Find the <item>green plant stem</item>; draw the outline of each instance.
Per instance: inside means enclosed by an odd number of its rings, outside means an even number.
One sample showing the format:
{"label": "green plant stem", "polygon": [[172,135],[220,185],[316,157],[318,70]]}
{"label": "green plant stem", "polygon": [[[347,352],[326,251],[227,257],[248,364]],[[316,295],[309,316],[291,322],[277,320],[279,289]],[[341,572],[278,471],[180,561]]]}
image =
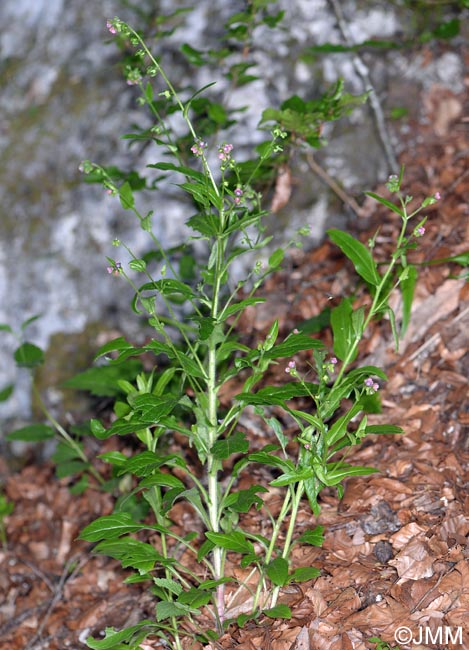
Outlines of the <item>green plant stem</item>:
{"label": "green plant stem", "polygon": [[[216,441],[218,432],[217,411],[217,343],[212,339],[209,343],[208,358],[208,377],[207,382],[209,434],[208,445],[209,449],[207,461],[208,489],[209,502],[208,504],[210,524],[213,532],[219,532],[220,511],[219,506],[219,487],[218,483],[219,461],[212,456],[210,450]],[[217,250],[217,255],[211,312],[212,317],[215,323],[218,318],[221,276],[220,270],[223,264],[224,252],[224,242],[220,236],[216,240]],[[214,578],[217,580],[223,577],[223,550],[216,546],[213,551]],[[216,606],[220,626],[224,619],[225,606],[224,601],[224,584],[219,584],[216,591]]]}
{"label": "green plant stem", "polygon": [[[277,539],[281,529],[284,520],[288,513],[293,490],[290,486],[285,495],[281,510],[277,518],[274,523],[273,527],[271,540],[265,556],[265,564],[267,565],[271,561]],[[260,580],[255,595],[253,605],[253,611],[257,608],[263,585],[263,580]]]}
{"label": "green plant stem", "polygon": [[334,383],[333,388],[337,387],[340,383],[348,367],[355,355],[358,346],[370,322],[378,311],[384,299],[381,297],[381,293],[398,259],[400,253],[400,249],[403,242],[409,218],[406,213],[404,204],[403,206],[403,224],[398,238],[396,250],[391,259],[387,269],[378,285],[371,305],[367,316],[365,319],[359,336],[356,336],[348,351]]}
{"label": "green plant stem", "polygon": [[[181,640],[178,633],[177,619],[175,617],[171,617],[171,623],[173,627],[173,634],[176,647],[177,650],[182,650]],[[166,539],[166,533],[161,533],[161,538],[162,554],[167,560],[168,558],[167,546]],[[171,581],[171,573],[168,567],[165,567],[165,574],[167,579]],[[172,594],[168,592],[168,596],[172,601]]]}
{"label": "green plant stem", "polygon": [[84,452],[78,444],[60,424],[52,414],[45,404],[33,379],[32,382],[32,388],[34,396],[37,400],[40,408],[47,419],[67,443],[87,466],[87,471],[97,480],[100,485],[104,485],[105,481],[96,469],[92,465]]}
{"label": "green plant stem", "polygon": [[[304,481],[299,481],[295,488],[291,509],[290,520],[285,540],[282,554],[282,558],[288,560],[290,553],[293,534],[295,529],[299,506],[304,493]],[[271,607],[275,607],[280,590],[280,586],[276,586],[272,592],[271,603]]]}

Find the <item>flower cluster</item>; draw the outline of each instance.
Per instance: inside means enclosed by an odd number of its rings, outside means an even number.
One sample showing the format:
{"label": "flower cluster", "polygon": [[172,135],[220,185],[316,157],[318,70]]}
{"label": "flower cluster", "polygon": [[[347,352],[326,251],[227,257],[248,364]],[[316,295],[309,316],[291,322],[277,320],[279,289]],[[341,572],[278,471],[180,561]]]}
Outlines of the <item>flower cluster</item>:
{"label": "flower cluster", "polygon": [[296,363],[295,361],[290,361],[287,366],[285,370],[286,373],[291,375],[292,376],[297,376]]}
{"label": "flower cluster", "polygon": [[240,204],[244,193],[242,189],[238,187],[234,190],[234,195],[235,195],[234,199],[234,203],[237,205],[239,205]]}
{"label": "flower cluster", "polygon": [[231,152],[233,149],[233,145],[231,144],[224,144],[219,147],[218,152],[218,156],[220,160],[224,162],[228,162],[231,158]]}
{"label": "flower cluster", "polygon": [[115,262],[114,264],[107,267],[107,271],[109,274],[113,274],[115,276],[119,276],[122,271],[122,266],[121,262]]}
{"label": "flower cluster", "polygon": [[111,34],[116,35],[118,32],[118,30],[116,26],[115,21],[112,21],[108,20],[106,24],[106,26],[108,30]]}
{"label": "flower cluster", "polygon": [[389,191],[393,193],[398,192],[400,189],[400,185],[399,178],[397,175],[393,174],[388,177],[388,182],[387,180],[386,186]]}
{"label": "flower cluster", "polygon": [[379,389],[380,388],[378,383],[374,381],[373,377],[368,377],[364,382],[366,389],[366,393],[369,395],[376,393]]}
{"label": "flower cluster", "polygon": [[204,151],[207,147],[207,143],[201,140],[198,140],[192,145],[191,150],[193,154],[197,157],[199,157],[203,156],[204,152]]}
{"label": "flower cluster", "polygon": [[142,81],[142,77],[140,72],[139,70],[135,68],[130,68],[132,69],[128,69],[126,76],[127,76],[126,81],[127,85],[137,85]]}

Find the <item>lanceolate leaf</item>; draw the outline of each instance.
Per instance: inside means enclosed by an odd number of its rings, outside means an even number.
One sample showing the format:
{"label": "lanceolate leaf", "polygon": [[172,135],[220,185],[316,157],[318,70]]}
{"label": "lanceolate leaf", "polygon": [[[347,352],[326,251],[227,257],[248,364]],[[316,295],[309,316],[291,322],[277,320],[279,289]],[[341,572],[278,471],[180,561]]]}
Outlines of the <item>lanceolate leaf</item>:
{"label": "lanceolate leaf", "polygon": [[390,201],[372,192],[365,192],[366,195],[369,196],[388,208],[395,213],[402,217],[402,209],[397,206]]}
{"label": "lanceolate leaf", "polygon": [[211,447],[210,453],[217,459],[222,460],[226,459],[231,455],[235,453],[246,453],[249,449],[249,444],[244,433],[237,431],[233,435],[226,439],[219,440]]}
{"label": "lanceolate leaf", "polygon": [[349,234],[343,231],[335,229],[329,229],[327,232],[331,239],[352,262],[357,273],[368,283],[376,287],[380,283],[380,278],[376,268],[376,264],[368,248]]}
{"label": "lanceolate leaf", "polygon": [[314,349],[323,348],[324,344],[320,340],[313,339],[306,335],[301,334],[297,334],[291,336],[281,344],[275,346],[263,355],[265,359],[273,359],[289,357],[300,351]]}
{"label": "lanceolate leaf", "polygon": [[312,530],[306,531],[296,540],[296,542],[305,544],[309,544],[314,546],[321,547],[324,541],[324,534],[323,536],[324,526],[318,526]]}
{"label": "lanceolate leaf", "polygon": [[38,424],[34,425],[29,425],[16,430],[6,435],[6,439],[10,441],[18,440],[28,442],[36,442],[52,438],[54,435],[54,430],[49,426],[42,424]]}
{"label": "lanceolate leaf", "polygon": [[321,571],[315,567],[299,567],[290,575],[288,583],[295,582],[304,582],[318,577],[321,575]]}
{"label": "lanceolate leaf", "polygon": [[270,618],[277,618],[290,619],[292,615],[291,610],[287,605],[283,604],[279,604],[274,607],[263,611],[263,615],[264,614]]}
{"label": "lanceolate leaf", "polygon": [[413,266],[405,267],[407,272],[405,279],[401,279],[400,286],[403,303],[401,328],[400,329],[400,336],[403,337],[408,327],[410,320],[415,287],[418,276],[417,269]]}
{"label": "lanceolate leaf", "polygon": [[[111,650],[115,648],[129,647],[127,646],[123,646],[123,643],[131,640],[138,645],[150,632],[155,623],[150,620],[145,620],[136,625],[117,632],[112,628],[105,628],[106,638],[98,641],[89,636],[86,640],[87,646],[93,650]],[[149,628],[146,630],[141,628]]]}
{"label": "lanceolate leaf", "polygon": [[206,532],[205,534],[208,539],[216,545],[227,550],[243,554],[249,554],[254,553],[254,548],[251,542],[247,540],[241,532],[224,533]]}
{"label": "lanceolate leaf", "polygon": [[[332,310],[331,317],[331,322],[334,338],[334,353],[341,361],[345,360],[355,340],[355,335],[352,320],[352,315],[353,311],[350,299],[347,298],[342,300],[340,304]],[[356,357],[358,350],[356,350],[351,361]]]}
{"label": "lanceolate leaf", "polygon": [[120,513],[101,517],[94,521],[83,529],[79,537],[87,541],[92,542],[99,541],[105,539],[114,539],[121,536],[121,535],[142,530],[145,526],[135,523],[128,513]]}

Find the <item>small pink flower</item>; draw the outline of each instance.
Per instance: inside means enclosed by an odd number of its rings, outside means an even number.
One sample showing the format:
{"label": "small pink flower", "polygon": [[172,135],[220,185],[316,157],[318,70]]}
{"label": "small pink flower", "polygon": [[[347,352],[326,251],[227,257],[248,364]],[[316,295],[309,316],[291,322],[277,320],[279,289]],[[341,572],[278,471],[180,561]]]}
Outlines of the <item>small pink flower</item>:
{"label": "small pink flower", "polygon": [[195,156],[200,157],[203,155],[204,151],[207,147],[207,143],[201,140],[199,140],[193,144],[191,148],[191,151]]}
{"label": "small pink flower", "polygon": [[107,271],[109,274],[113,274],[114,276],[118,276],[122,270],[122,266],[121,262],[116,262],[115,265],[107,267]]}
{"label": "small pink flower", "polygon": [[291,374],[296,372],[296,365],[295,361],[290,361],[288,364],[287,369],[286,367],[285,371],[287,374]]}
{"label": "small pink flower", "polygon": [[330,363],[334,365],[338,363],[338,361],[336,357],[332,357],[330,360]]}
{"label": "small pink flower", "polygon": [[365,379],[364,384],[368,387],[372,387],[374,382],[372,378],[371,377],[367,377],[369,378]]}
{"label": "small pink flower", "polygon": [[293,329],[293,334],[298,334],[300,333],[298,329],[296,328]]}
{"label": "small pink flower", "polygon": [[437,191],[434,195],[434,197],[436,200],[440,200],[441,199],[441,195],[440,192]]}
{"label": "small pink flower", "polygon": [[425,228],[423,226],[419,226],[421,227],[417,228],[416,232],[419,236],[423,236],[425,233]]}
{"label": "small pink flower", "polygon": [[116,33],[117,35],[117,30],[115,26],[112,22],[108,20],[106,24],[107,28],[111,34],[115,35]]}
{"label": "small pink flower", "polygon": [[241,197],[243,194],[243,190],[239,187],[234,190],[234,194],[238,197]]}

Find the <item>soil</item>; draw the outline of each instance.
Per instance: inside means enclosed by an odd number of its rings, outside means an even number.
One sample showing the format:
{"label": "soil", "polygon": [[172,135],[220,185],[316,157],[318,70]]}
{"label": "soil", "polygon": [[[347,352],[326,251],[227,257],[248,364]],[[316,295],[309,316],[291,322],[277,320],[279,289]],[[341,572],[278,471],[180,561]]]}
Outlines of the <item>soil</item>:
{"label": "soil", "polygon": [[[212,648],[327,650],[376,648],[372,636],[395,647],[395,632],[404,625],[414,633],[414,643],[401,637],[399,648],[469,648],[469,352],[469,286],[464,268],[453,262],[425,265],[428,261],[462,254],[469,249],[469,146],[466,97],[434,85],[422,92],[420,113],[408,123],[408,141],[399,161],[406,166],[404,192],[420,200],[439,191],[442,199],[428,209],[426,231],[411,259],[421,264],[411,324],[396,353],[388,321],[373,323],[356,363],[381,366],[389,378],[380,389],[382,413],[369,415],[369,423],[391,423],[404,427],[405,435],[371,437],[349,455],[348,462],[376,467],[380,473],[348,480],[342,500],[333,489],[321,493],[321,514],[314,519],[306,502],[301,506],[297,531],[324,525],[325,542],[322,548],[297,546],[292,558],[293,566],[317,566],[321,577],[282,590],[279,602],[289,604],[293,615],[289,620],[263,617],[239,627],[233,624],[219,640],[212,642]],[[5,495],[15,508],[5,519],[6,543],[0,554],[0,647],[10,650],[56,650],[84,648],[88,635],[98,637],[107,625],[120,629],[154,616],[154,599],[142,586],[121,584],[127,574],[114,559],[93,554],[91,544],[76,540],[81,529],[96,517],[112,513],[113,498],[94,489],[72,497],[67,479],[58,479],[51,463],[29,464],[16,474],[0,465]],[[242,331],[261,336],[276,317],[283,335],[322,312],[357,283],[352,267],[329,241],[308,252],[293,251],[285,269],[267,283],[264,292],[268,300],[261,308],[249,310],[240,324]],[[349,227],[364,243],[380,228],[376,243],[378,257],[386,254],[400,226],[399,218],[367,198]],[[268,443],[268,433],[252,413],[241,422],[255,447]],[[194,530],[196,524],[189,508],[179,504],[172,514],[183,530]],[[243,526],[262,532],[267,524],[254,509],[244,516]],[[237,616],[248,597],[245,592],[231,599],[229,616]],[[152,636],[139,646],[144,650],[165,646]],[[240,479],[244,486],[263,480],[260,471]],[[279,383],[285,380],[284,367],[277,367],[270,379]],[[272,488],[266,497],[275,512],[278,493]],[[222,397],[227,400],[239,390],[235,381]],[[232,557],[232,568],[238,579],[246,576]],[[187,637],[185,648],[202,648],[202,644]],[[304,369],[309,358],[299,356],[298,367]],[[330,335],[326,329],[320,336],[329,347]],[[424,630],[435,635],[416,642]],[[119,439],[123,451],[128,441]],[[374,190],[386,194],[384,186]]]}

